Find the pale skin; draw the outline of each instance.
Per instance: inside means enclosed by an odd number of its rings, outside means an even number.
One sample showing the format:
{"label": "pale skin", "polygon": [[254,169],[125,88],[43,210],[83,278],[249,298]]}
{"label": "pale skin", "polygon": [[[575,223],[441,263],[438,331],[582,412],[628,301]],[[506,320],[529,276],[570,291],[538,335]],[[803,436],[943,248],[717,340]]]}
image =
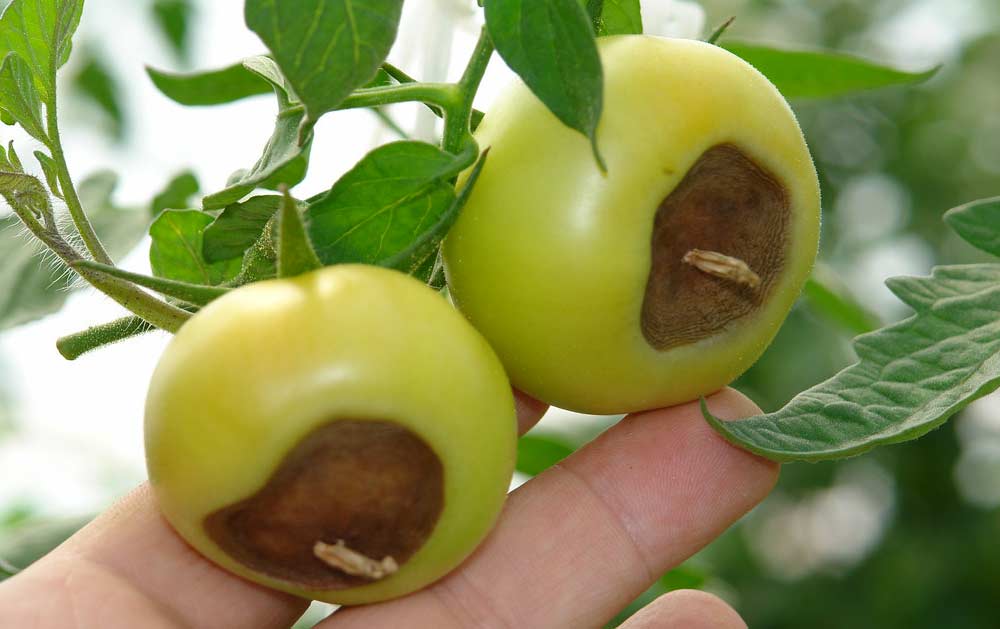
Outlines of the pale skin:
{"label": "pale skin", "polygon": [[[537,627],[575,629],[600,627],[661,576],[714,539],[767,495],[778,478],[778,466],[727,444],[703,421],[696,402],[681,406],[631,415],[581,450],[512,493],[497,526],[480,548],[458,569],[429,588],[395,601],[338,611],[317,626],[321,629],[388,627],[444,629]],[[149,487],[142,485],[38,563],[0,585],[0,607],[5,625],[26,629],[202,629],[288,629],[304,611],[308,602],[259,587],[221,570],[185,545],[159,514]],[[656,600],[623,625],[628,629],[725,629],[747,627],[741,617],[721,599],[702,592],[677,590]],[[733,420],[760,412],[741,394],[727,389],[708,398],[715,415]],[[540,403],[518,395],[519,425],[522,433],[534,425],[546,409]]]}

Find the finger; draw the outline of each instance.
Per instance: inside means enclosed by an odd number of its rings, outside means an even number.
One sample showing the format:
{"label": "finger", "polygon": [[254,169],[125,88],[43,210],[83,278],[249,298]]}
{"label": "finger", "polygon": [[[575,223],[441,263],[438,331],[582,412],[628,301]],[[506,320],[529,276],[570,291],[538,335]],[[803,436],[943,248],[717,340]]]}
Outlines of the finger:
{"label": "finger", "polygon": [[746,629],[747,625],[737,613],[726,603],[712,594],[695,590],[678,590],[661,596],[638,612],[621,625],[621,629]]}
{"label": "finger", "polygon": [[519,434],[523,435],[536,425],[548,409],[548,405],[533,398],[522,392],[515,389],[514,393],[515,407],[517,411],[518,421],[518,428]]}
{"label": "finger", "polygon": [[[766,496],[777,480],[778,466],[727,444],[702,419],[697,402],[687,405],[629,416],[583,449],[513,493],[493,534],[462,567],[427,590],[397,601],[339,612],[323,626],[340,629],[393,625],[406,618],[409,627],[458,628],[472,626],[573,627],[600,626],[663,574],[711,541]],[[759,412],[750,401],[728,389],[708,399],[715,415],[734,419]]]}
{"label": "finger", "polygon": [[[11,581],[15,583],[24,576],[36,580],[47,581],[66,590],[57,592],[57,596],[78,601],[85,610],[95,600],[121,601],[127,597],[134,604],[127,609],[104,610],[108,615],[133,613],[141,600],[148,611],[159,609],[159,617],[170,618],[183,627],[209,626],[222,628],[287,629],[304,611],[309,603],[289,595],[266,589],[229,574],[202,557],[179,537],[159,513],[151,489],[144,484],[128,495],[50,554]],[[91,578],[70,580],[68,575],[91,574]],[[6,595],[0,587],[0,608]],[[39,629],[64,625],[40,625]]]}
{"label": "finger", "polygon": [[[230,628],[287,628],[306,609],[307,601],[258,586],[226,572],[201,556],[179,537],[159,513],[149,486],[143,485],[95,520],[51,554],[0,588],[0,608],[17,593],[35,589],[35,584],[44,583],[52,596],[73,595],[79,592],[56,592],[51,590],[51,584],[64,584],[68,573],[95,572],[105,574],[105,579],[85,578],[87,600],[99,598],[96,587],[115,590],[103,592],[108,600],[131,601],[129,610],[141,604],[184,626]],[[515,392],[519,429],[525,432],[541,418],[547,406],[519,392]],[[31,581],[31,587],[19,584]]]}

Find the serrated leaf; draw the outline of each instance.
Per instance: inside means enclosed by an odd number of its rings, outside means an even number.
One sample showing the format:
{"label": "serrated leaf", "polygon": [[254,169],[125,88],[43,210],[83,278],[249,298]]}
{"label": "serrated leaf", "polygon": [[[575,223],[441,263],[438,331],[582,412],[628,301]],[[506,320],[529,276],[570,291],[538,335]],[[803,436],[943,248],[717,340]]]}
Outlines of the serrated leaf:
{"label": "serrated leaf", "polygon": [[34,155],[39,163],[45,177],[50,193],[58,198],[63,199],[58,178],[58,173],[56,165],[53,159],[48,155],[41,151],[35,151]]}
{"label": "serrated leaf", "polygon": [[190,207],[190,201],[200,190],[200,184],[192,171],[185,171],[176,175],[165,185],[164,189],[153,198],[150,204],[150,215],[155,216],[165,209],[185,209]]}
{"label": "serrated leaf", "polygon": [[385,59],[396,37],[403,0],[297,0],[293,2],[277,2],[273,0],[247,0],[245,4],[245,18],[247,26],[258,35],[269,49],[306,109],[306,129],[326,112],[334,110],[351,92],[369,82]]}
{"label": "serrated leaf", "polygon": [[258,188],[277,190],[282,185],[291,188],[302,180],[306,175],[311,144],[311,134],[304,144],[300,143],[300,129],[306,112],[295,101],[295,95],[287,91],[287,83],[276,64],[267,57],[259,56],[244,61],[244,68],[271,84],[279,103],[279,109],[274,130],[259,160],[248,171],[240,172],[227,183],[227,187],[221,191],[207,196],[203,200],[203,208],[207,210],[219,209],[237,202]]}
{"label": "serrated leaf", "polygon": [[241,264],[239,258],[213,263],[207,262],[202,255],[204,230],[213,220],[212,216],[196,210],[166,210],[159,215],[150,228],[152,243],[150,250],[150,261],[154,274],[159,277],[195,284],[217,286],[233,279],[239,273]]}
{"label": "serrated leaf", "polygon": [[427,283],[433,283],[441,244],[455,222],[468,200],[485,163],[489,149],[482,154],[447,210],[443,212],[434,224],[421,234],[412,240],[406,248],[387,259],[380,261],[379,265],[405,272]]}
{"label": "serrated leaf", "polygon": [[43,119],[41,101],[28,65],[16,52],[9,52],[3,59],[0,69],[0,105],[16,124],[20,125],[27,133],[44,144],[48,144],[48,136]]}
{"label": "serrated leaf", "polygon": [[154,21],[177,57],[182,60],[187,60],[190,52],[189,39],[190,27],[194,8],[190,0],[155,0],[151,8]]}
{"label": "serrated leaf", "polygon": [[626,34],[642,34],[643,26],[639,0],[585,0],[587,9],[593,23],[595,32],[599,37]]}
{"label": "serrated leaf", "polygon": [[949,210],[944,216],[945,222],[966,241],[978,248],[995,256],[1000,256],[1000,196],[976,201]]}
{"label": "serrated leaf", "polygon": [[574,447],[568,442],[555,436],[538,433],[533,433],[521,437],[518,443],[516,470],[522,473],[533,476],[538,475],[567,457],[574,452]]}
{"label": "serrated leaf", "polygon": [[111,124],[110,130],[113,137],[118,140],[123,139],[125,118],[124,110],[119,100],[120,96],[120,89],[110,70],[102,59],[86,50],[87,54],[73,78],[73,84],[74,89],[99,107]]}
{"label": "serrated leaf", "polygon": [[596,143],[596,133],[603,106],[603,72],[589,16],[577,0],[485,0],[486,24],[498,52],[507,64],[560,121],[590,138],[597,160],[603,165]]}
{"label": "serrated leaf", "polygon": [[466,160],[447,153],[432,145],[414,141],[401,141],[379,147],[366,156],[325,194],[309,204],[306,215],[309,234],[320,260],[327,265],[348,262],[374,263],[391,257],[406,249],[419,235],[432,226],[451,205],[455,195],[448,179],[467,166]]}
{"label": "serrated leaf", "polygon": [[190,73],[173,73],[147,67],[146,72],[154,84],[164,95],[180,104],[188,106],[209,106],[230,103],[248,97],[270,93],[273,88],[257,74],[249,70],[240,62],[224,68]]}
{"label": "serrated leaf", "polygon": [[907,72],[861,58],[833,51],[780,49],[764,45],[742,42],[725,42],[721,47],[746,60],[771,81],[786,98],[828,98],[895,85],[914,84],[924,82],[936,73],[937,68],[922,72]]}
{"label": "serrated leaf", "polygon": [[280,204],[281,197],[277,195],[255,196],[242,203],[233,204],[227,207],[204,232],[203,255],[208,262],[215,262],[229,259],[243,255],[261,236],[268,222],[275,214]]}
{"label": "serrated leaf", "polygon": [[43,103],[51,103],[55,92],[56,71],[68,58],[71,47],[71,39],[81,17],[83,4],[82,0],[13,0],[0,17],[0,53],[5,55],[11,51],[16,52],[27,64],[34,79],[38,93]]}
{"label": "serrated leaf", "polygon": [[760,455],[779,461],[812,461],[853,456],[880,445],[912,440],[935,428],[972,401],[1000,387],[1000,265],[970,265],[935,268],[932,277],[892,279],[888,282],[890,289],[917,312],[913,317],[884,329],[858,337],[854,343],[860,361],[830,379],[795,397],[787,406],[777,412],[735,422],[722,422],[711,416],[703,403],[703,412],[714,428],[730,441]]}

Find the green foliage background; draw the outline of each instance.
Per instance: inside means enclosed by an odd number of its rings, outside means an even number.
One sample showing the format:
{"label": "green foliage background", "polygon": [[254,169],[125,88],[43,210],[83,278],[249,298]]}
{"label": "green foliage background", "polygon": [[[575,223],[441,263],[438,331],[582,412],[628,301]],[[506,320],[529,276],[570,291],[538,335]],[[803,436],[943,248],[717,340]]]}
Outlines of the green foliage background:
{"label": "green foliage background", "polygon": [[[729,599],[754,628],[896,627],[965,629],[996,626],[1000,571],[1000,506],[967,501],[956,482],[956,469],[975,467],[967,418],[961,416],[920,440],[872,452],[862,459],[786,466],[774,495],[758,510],[682,567],[665,576],[640,602],[677,587],[705,587]],[[824,194],[823,263],[886,321],[907,316],[906,308],[889,306],[855,285],[885,251],[916,251],[930,263],[955,264],[990,260],[943,227],[943,211],[971,200],[1000,194],[1000,4],[984,0],[957,3],[982,10],[978,34],[965,36],[936,78],[918,87],[891,88],[859,96],[793,103],[816,159]],[[738,18],[725,37],[822,47],[880,57],[879,27],[895,16],[925,6],[947,6],[951,1],[863,0],[703,0],[710,27],[733,14]],[[852,324],[827,318],[804,302],[796,308],[766,356],[736,384],[766,411],[776,410],[798,392],[834,374],[853,360],[849,342]],[[66,535],[78,523],[38,521],[23,505],[0,505],[0,556],[21,567]],[[75,79],[77,89],[107,112],[109,133],[126,138],[129,117],[116,98],[113,68],[89,49]],[[534,433],[523,439],[519,469],[536,474],[592,437],[608,420],[593,419],[569,433]],[[187,2],[157,1],[153,10],[180,59],[186,59]],[[879,207],[857,207],[858,203],[885,201],[885,190],[901,200],[902,213],[883,224]],[[16,414],[0,389],[0,440],[16,429]],[[1000,453],[981,468],[983,484],[1000,485]],[[850,549],[852,540],[870,533],[869,545]],[[878,521],[866,529],[862,511]],[[822,521],[850,511],[843,522]]]}

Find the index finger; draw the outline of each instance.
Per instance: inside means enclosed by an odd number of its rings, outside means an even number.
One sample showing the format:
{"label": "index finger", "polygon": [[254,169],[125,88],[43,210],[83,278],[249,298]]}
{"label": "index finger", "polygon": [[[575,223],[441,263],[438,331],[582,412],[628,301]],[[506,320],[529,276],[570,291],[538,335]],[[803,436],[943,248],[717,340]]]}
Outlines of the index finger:
{"label": "index finger", "polygon": [[[339,612],[320,626],[341,629],[389,626],[423,627],[441,629],[483,626],[578,628],[601,626],[663,574],[707,544],[766,496],[777,480],[778,466],[726,443],[703,419],[696,402],[686,405],[628,416],[586,447],[512,493],[497,528],[475,554],[458,569],[428,589],[397,601]],[[725,390],[707,400],[715,416],[737,418],[760,412],[754,404],[733,390]]]}

